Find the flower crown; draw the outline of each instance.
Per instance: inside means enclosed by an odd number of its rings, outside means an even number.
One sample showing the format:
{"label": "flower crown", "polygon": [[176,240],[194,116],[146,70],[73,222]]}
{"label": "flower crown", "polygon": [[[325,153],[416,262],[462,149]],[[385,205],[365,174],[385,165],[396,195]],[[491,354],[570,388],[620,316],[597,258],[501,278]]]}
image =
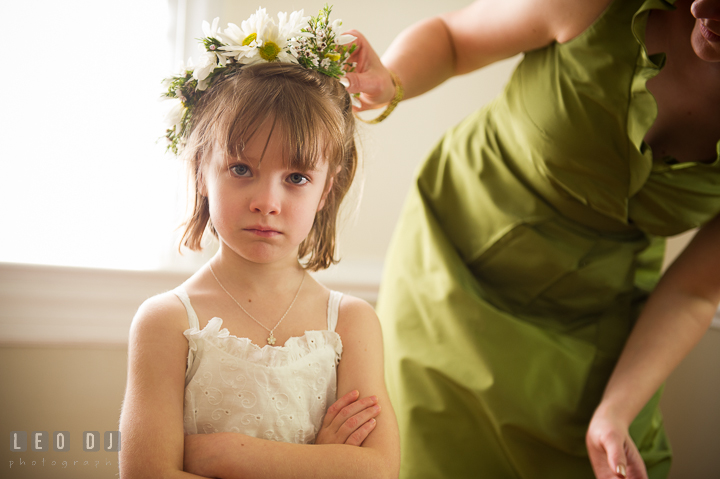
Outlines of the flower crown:
{"label": "flower crown", "polygon": [[296,63],[337,79],[354,70],[356,64],[347,61],[357,45],[346,46],[355,40],[355,36],[338,34],[338,29],[342,23],[339,19],[330,22],[331,7],[325,5],[316,17],[303,17],[303,10],[288,15],[284,12],[279,12],[277,22],[268,16],[264,8],[260,8],[239,26],[231,23],[222,33],[218,28],[219,18],[215,18],[211,26],[206,20],[201,26],[206,37],[199,39],[199,46],[203,52],[198,66],[193,66],[189,60],[187,67],[183,67],[178,75],[165,79],[162,84],[167,88],[162,97],[176,101],[166,117],[168,149],[177,155],[182,148],[190,129],[193,110],[200,98],[217,77],[234,73],[244,65],[265,62],[287,62]]}

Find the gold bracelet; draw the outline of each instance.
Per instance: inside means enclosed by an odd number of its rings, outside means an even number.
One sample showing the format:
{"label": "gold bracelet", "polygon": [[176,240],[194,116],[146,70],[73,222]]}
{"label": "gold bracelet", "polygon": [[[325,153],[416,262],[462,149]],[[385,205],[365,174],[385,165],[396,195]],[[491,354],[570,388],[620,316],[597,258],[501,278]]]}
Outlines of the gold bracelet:
{"label": "gold bracelet", "polygon": [[356,114],[356,118],[361,121],[368,124],[376,124],[381,122],[388,117],[402,99],[404,95],[404,89],[399,79],[395,73],[390,70],[388,70],[395,88],[394,96],[383,112],[376,118],[367,121]]}

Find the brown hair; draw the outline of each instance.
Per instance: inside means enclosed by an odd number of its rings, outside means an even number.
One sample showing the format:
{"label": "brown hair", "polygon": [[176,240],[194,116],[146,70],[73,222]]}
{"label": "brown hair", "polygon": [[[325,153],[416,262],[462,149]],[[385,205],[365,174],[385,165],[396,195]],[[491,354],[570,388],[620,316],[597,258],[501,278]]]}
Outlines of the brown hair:
{"label": "brown hair", "polygon": [[338,261],[335,257],[337,220],[340,204],[350,188],[357,167],[358,157],[355,141],[355,124],[349,95],[338,80],[296,64],[286,63],[261,63],[253,65],[229,67],[217,78],[200,99],[192,114],[190,135],[181,155],[189,167],[189,179],[193,184],[190,201],[194,202],[193,211],[184,224],[185,228],[180,244],[199,251],[205,230],[218,237],[210,219],[208,199],[201,194],[201,167],[213,148],[225,150],[227,157],[238,157],[245,145],[265,122],[269,121],[285,146],[289,163],[294,167],[303,170],[312,169],[321,158],[328,161],[328,182],[333,178],[332,188],[327,194],[323,208],[317,212],[311,231],[299,247],[298,258],[309,256],[304,267],[312,271],[326,268]]}

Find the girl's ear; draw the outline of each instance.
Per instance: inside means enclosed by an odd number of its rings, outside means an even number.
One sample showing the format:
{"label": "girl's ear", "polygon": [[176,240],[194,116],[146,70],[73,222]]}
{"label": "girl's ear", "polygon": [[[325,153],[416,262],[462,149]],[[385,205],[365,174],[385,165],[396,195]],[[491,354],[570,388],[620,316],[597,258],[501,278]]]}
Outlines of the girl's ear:
{"label": "girl's ear", "polygon": [[203,197],[207,197],[207,188],[205,180],[205,176],[206,162],[202,162],[199,166],[197,170],[196,187],[199,194]]}
{"label": "girl's ear", "polygon": [[334,176],[329,179],[328,184],[323,194],[319,203],[316,211],[318,212],[323,209],[324,205],[325,205],[326,199],[329,193],[332,189],[334,181]]}
{"label": "girl's ear", "polygon": [[321,211],[324,206],[328,195],[332,189],[334,182],[334,177],[339,173],[341,169],[341,164],[336,169],[335,173],[331,176],[329,180],[326,188],[323,194],[316,211]]}

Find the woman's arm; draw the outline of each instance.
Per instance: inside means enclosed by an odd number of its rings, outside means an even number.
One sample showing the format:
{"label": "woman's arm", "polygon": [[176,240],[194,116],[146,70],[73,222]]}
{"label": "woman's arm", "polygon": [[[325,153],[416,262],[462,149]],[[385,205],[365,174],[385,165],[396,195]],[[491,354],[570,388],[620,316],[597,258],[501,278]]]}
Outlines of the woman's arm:
{"label": "woman's arm", "polygon": [[720,299],[720,215],[701,229],[685,250],[667,271],[650,297],[631,334],[606,388],[604,395],[591,421],[587,436],[589,454],[598,478],[623,476],[615,475],[619,465],[626,468],[628,477],[646,478],[644,467],[628,434],[628,427],[639,412],[675,368],[701,338],[711,323]]}
{"label": "woman's arm", "polygon": [[304,445],[274,442],[234,433],[188,436],[185,458],[186,469],[197,474],[225,479],[242,478],[349,478],[398,478],[400,457],[397,424],[384,381],[382,338],[379,322],[372,308],[366,302],[345,295],[342,302],[337,330],[343,340],[343,353],[338,369],[338,397],[356,390],[362,395],[375,395],[381,410],[372,431],[360,447],[349,445]]}
{"label": "woman's arm", "polygon": [[140,308],[133,321],[130,332],[129,345],[128,380],[121,415],[120,428],[124,444],[119,455],[120,475],[121,479],[152,478],[199,477],[183,471],[183,450],[184,446],[183,413],[185,369],[187,363],[188,343],[182,332],[188,327],[186,312],[179,300],[170,292],[147,300]]}
{"label": "woman's arm", "polygon": [[589,0],[581,2],[574,0],[477,0],[465,8],[418,22],[400,33],[382,57],[382,62],[364,37],[356,31],[348,32],[358,37],[358,48],[350,59],[358,63],[356,72],[346,75],[350,85],[347,90],[352,93],[361,93],[362,110],[384,106],[393,98],[394,89],[387,68],[398,76],[405,90],[404,98],[412,98],[432,89],[452,76],[470,72],[492,63],[518,54],[543,47],[555,41],[564,43],[582,32],[608,7],[611,0]]}

